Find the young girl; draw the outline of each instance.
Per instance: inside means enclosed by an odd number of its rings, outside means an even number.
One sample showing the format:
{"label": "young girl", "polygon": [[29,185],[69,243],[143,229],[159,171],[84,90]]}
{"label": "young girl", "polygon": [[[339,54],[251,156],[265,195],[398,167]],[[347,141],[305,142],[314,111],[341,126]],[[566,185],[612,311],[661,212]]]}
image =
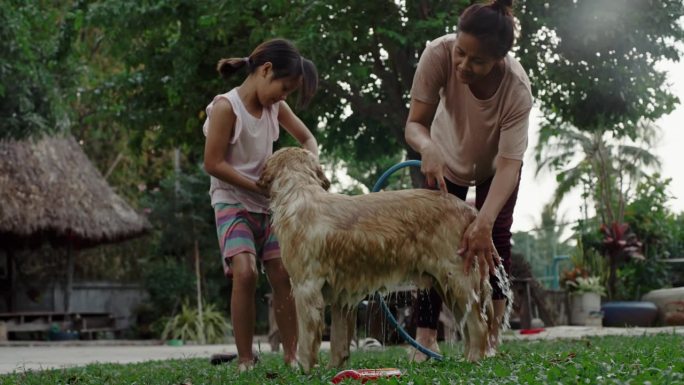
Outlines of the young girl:
{"label": "young girl", "polygon": [[255,319],[255,294],[257,278],[257,258],[262,262],[273,291],[273,303],[277,325],[282,335],[285,363],[294,365],[297,339],[295,305],[292,297],[289,277],[281,262],[278,243],[271,231],[267,192],[262,190],[255,184],[268,156],[272,154],[273,142],[279,138],[279,126],[284,127],[302,146],[317,155],[317,143],[312,134],[285,102],[286,96],[299,88],[299,105],[307,105],[317,88],[317,72],[313,63],[302,57],[291,42],[279,38],[261,43],[248,57],[219,60],[217,70],[225,79],[244,67],[248,74],[243,83],[226,94],[217,95],[207,108],[207,119],[203,128],[206,137],[204,167],[211,176],[211,203],[215,211],[217,230],[225,275],[233,279],[231,305],[232,320],[238,355],[238,369],[242,371],[252,369],[255,359],[252,348]]}
{"label": "young girl", "polygon": [[[469,6],[460,16],[457,33],[439,37],[428,44],[421,56],[413,81],[409,114],[405,130],[406,142],[422,155],[422,170],[430,187],[436,184],[444,191],[465,199],[469,186],[476,186],[476,204],[479,214],[463,234],[461,253],[467,267],[474,263],[479,263],[492,274],[497,263],[503,263],[506,273],[510,271],[511,229],[520,178],[523,156],[527,146],[527,136],[532,99],[530,83],[526,72],[514,57],[508,54],[514,43],[514,18],[512,14],[512,0],[490,0],[487,4],[477,3]],[[441,299],[433,289],[429,294],[420,293],[414,311],[417,316],[416,340],[423,345],[435,350]],[[505,310],[506,300],[496,278],[491,275],[495,316],[489,343],[490,352],[494,352],[499,343],[499,327]],[[412,357],[419,362],[426,358],[421,352]],[[498,261],[492,248],[492,243],[502,260]]]}

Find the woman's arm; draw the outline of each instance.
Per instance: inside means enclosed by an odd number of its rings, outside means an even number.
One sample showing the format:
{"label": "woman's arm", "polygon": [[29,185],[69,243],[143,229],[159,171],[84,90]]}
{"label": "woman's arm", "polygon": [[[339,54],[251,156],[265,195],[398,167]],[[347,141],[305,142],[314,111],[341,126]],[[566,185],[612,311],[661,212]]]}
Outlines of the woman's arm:
{"label": "woman's arm", "polygon": [[429,104],[413,99],[411,101],[409,114],[405,129],[405,138],[408,144],[415,150],[421,154],[421,172],[425,175],[428,186],[432,187],[437,183],[443,192],[447,193],[446,184],[444,178],[444,171],[446,164],[441,154],[430,137],[429,127],[431,126],[437,108],[437,104]]}
{"label": "woman's arm", "polygon": [[223,181],[231,184],[267,196],[266,192],[258,187],[255,182],[241,175],[225,160],[228,147],[233,133],[236,120],[236,116],[232,109],[232,105],[226,100],[222,98],[216,101],[212,108],[207,135],[205,143],[204,160],[204,167],[206,172],[215,177]]}
{"label": "woman's arm", "polygon": [[284,100],[280,105],[279,109],[278,118],[280,125],[302,145],[302,147],[308,150],[318,157],[318,144],[314,136],[302,121],[298,118]]}
{"label": "woman's arm", "polygon": [[[522,161],[498,157],[496,171],[489,189],[487,197],[476,218],[467,229],[463,236],[461,247],[458,252],[466,257],[464,265],[466,272],[470,270],[472,263],[478,256],[481,264],[486,262],[490,274],[494,274],[495,268],[500,262],[492,241],[492,231],[496,218],[514,190],[517,184]],[[481,274],[485,274],[487,270],[481,265]]]}

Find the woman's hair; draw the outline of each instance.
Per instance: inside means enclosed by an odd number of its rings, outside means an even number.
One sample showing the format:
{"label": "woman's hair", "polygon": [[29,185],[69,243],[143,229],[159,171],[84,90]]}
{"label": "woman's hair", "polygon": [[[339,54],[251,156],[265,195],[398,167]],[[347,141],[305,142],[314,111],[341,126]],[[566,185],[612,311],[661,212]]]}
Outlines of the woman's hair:
{"label": "woman's hair", "polygon": [[503,57],[509,52],[513,45],[515,36],[514,30],[515,24],[514,18],[512,12],[512,6],[513,0],[493,0],[487,4],[474,4],[465,9],[460,17],[458,25],[458,31],[472,35],[482,42],[490,53],[497,58]]}
{"label": "woman's hair", "polygon": [[274,79],[293,77],[302,77],[302,84],[298,92],[299,93],[298,104],[301,106],[305,106],[309,103],[316,91],[318,83],[318,76],[316,68],[313,62],[303,57],[296,48],[290,41],[283,39],[274,39],[265,42],[256,47],[248,57],[242,58],[225,58],[220,60],[217,66],[217,70],[223,78],[228,78],[240,69],[246,66],[249,74],[253,73],[260,66],[267,62],[272,64]]}

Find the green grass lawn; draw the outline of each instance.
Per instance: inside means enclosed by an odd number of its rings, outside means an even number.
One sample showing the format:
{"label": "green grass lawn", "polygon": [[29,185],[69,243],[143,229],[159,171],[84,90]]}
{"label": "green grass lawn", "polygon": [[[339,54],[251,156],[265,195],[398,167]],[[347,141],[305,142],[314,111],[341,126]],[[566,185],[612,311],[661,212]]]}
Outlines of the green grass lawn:
{"label": "green grass lawn", "polygon": [[[462,360],[460,345],[443,347],[446,358],[442,363],[434,361],[421,364],[411,364],[406,361],[405,348],[393,347],[381,352],[353,352],[349,368],[369,368],[392,367],[400,368],[404,374],[400,379],[378,380],[375,384],[612,384],[684,384],[684,335],[662,334],[650,336],[585,338],[578,340],[534,341],[505,342],[499,355],[477,364],[470,364]],[[238,375],[234,364],[213,366],[205,359],[154,361],[137,364],[96,364],[81,368],[35,372],[17,373],[0,377],[0,384],[191,384],[327,384],[337,371],[320,368],[308,376],[284,367],[279,355],[265,353],[255,371]],[[321,358],[325,364],[328,358],[324,352]],[[347,384],[358,383],[348,380]]]}

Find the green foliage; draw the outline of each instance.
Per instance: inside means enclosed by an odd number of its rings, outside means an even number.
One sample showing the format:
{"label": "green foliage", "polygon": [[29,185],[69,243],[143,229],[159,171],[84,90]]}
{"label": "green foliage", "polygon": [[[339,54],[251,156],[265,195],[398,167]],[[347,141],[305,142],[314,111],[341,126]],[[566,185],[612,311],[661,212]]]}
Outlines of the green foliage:
{"label": "green foliage", "polygon": [[161,261],[149,263],[144,269],[145,273],[143,277],[144,288],[149,292],[149,302],[156,311],[156,317],[173,314],[177,309],[180,304],[180,298],[192,298],[195,294],[195,276],[191,269],[187,266],[181,265],[174,261]]}
{"label": "green foliage", "polygon": [[150,190],[144,201],[145,206],[149,207],[151,220],[159,237],[155,244],[155,255],[160,256],[175,256],[178,261],[193,256],[195,239],[200,241],[200,255],[215,254],[217,250],[217,243],[213,212],[208,194],[209,184],[209,177],[199,166],[195,166],[187,172],[170,173],[161,181],[159,186]]}
{"label": "green foliage", "polygon": [[[604,224],[623,223],[622,214],[630,186],[635,185],[644,167],[659,167],[657,158],[648,152],[653,129],[650,123],[673,110],[678,100],[665,85],[666,75],[655,67],[655,63],[665,59],[678,61],[681,55],[675,44],[684,38],[684,29],[679,21],[684,12],[684,6],[680,0],[658,0],[643,2],[600,0],[580,0],[571,2],[524,2],[520,8],[520,18],[523,37],[518,51],[524,68],[528,69],[542,112],[542,122],[536,158],[540,168],[547,167],[552,171],[559,171],[556,202],[573,187],[581,183],[592,187],[594,203]],[[582,158],[577,162],[578,152]]]}
{"label": "green foliage", "polygon": [[242,1],[240,8],[208,1],[181,2],[168,0],[141,3],[112,1],[101,1],[92,5],[85,26],[94,32],[106,52],[122,64],[98,85],[87,90],[84,97],[97,105],[96,112],[100,118],[109,118],[126,127],[133,147],[142,151],[146,131],[155,130],[153,148],[180,147],[191,163],[200,159],[204,140],[200,130],[204,117],[204,109],[213,96],[239,84],[242,80],[240,74],[224,85],[215,71],[216,62],[222,57],[245,56],[262,41],[278,35],[294,40],[304,55],[312,59],[319,67],[321,87],[309,110],[297,112],[316,135],[331,162],[342,159],[359,173],[354,175],[370,187],[381,171],[392,165],[382,160],[399,159],[404,146],[403,129],[407,114],[408,94],[419,55],[427,40],[437,37],[452,29],[456,22],[456,16],[469,2],[438,1],[429,3],[409,1],[402,5],[388,0],[375,2],[345,1],[320,2],[300,1],[284,2]]}
{"label": "green foliage", "polygon": [[665,85],[666,75],[655,67],[655,63],[663,59],[678,61],[681,55],[674,44],[684,38],[684,31],[679,20],[684,13],[684,5],[678,0],[631,1],[627,0],[580,0],[559,2],[524,1],[519,14],[523,38],[519,40],[522,63],[533,80],[535,95],[541,103],[543,122],[540,139],[545,142],[563,123],[591,132],[614,132],[618,137],[627,136],[635,138],[637,124],[643,119],[652,121],[673,110],[677,99]]}
{"label": "green foliage", "polygon": [[[293,40],[319,67],[321,87],[309,110],[297,112],[316,135],[323,148],[323,159],[334,166],[344,162],[351,176],[370,189],[382,171],[405,157],[403,130],[415,66],[426,42],[454,29],[459,12],[472,1],[305,1],[241,1],[240,8],[229,2],[161,0],[137,2],[108,0],[59,2],[0,0],[0,137],[24,137],[36,133],[71,130],[120,195],[150,210],[155,230],[149,241],[150,250],[140,251],[141,264],[169,260],[186,269],[197,240],[209,283],[202,286],[218,297],[225,289],[225,279],[221,276],[213,218],[207,196],[208,178],[198,166],[202,159],[204,109],[213,96],[241,83],[239,74],[225,85],[214,69],[219,57],[246,56],[259,42],[279,35]],[[674,44],[684,37],[679,19],[684,6],[677,0],[545,2],[518,0],[521,34],[517,53],[528,72],[543,113],[542,146],[551,147],[553,137],[563,141],[558,152],[539,158],[560,172],[560,192],[581,184],[590,187],[600,215],[616,212],[632,196],[619,183],[641,179],[640,169],[658,164],[648,150],[646,123],[672,110],[677,100],[664,85],[665,76],[652,65],[661,59],[680,59]],[[648,212],[649,200],[645,199],[627,207],[625,215],[646,244],[647,255],[684,255],[682,216],[663,221],[660,212]],[[586,250],[601,250],[591,244],[599,224],[584,229]],[[182,153],[179,171],[173,169],[173,151],[176,147]],[[397,177],[388,188],[406,187],[406,178]],[[567,167],[578,151],[586,156],[578,163]],[[622,141],[611,149],[606,145],[614,138]],[[286,134],[278,145],[293,143]],[[655,189],[650,199],[661,200]],[[129,270],[139,265],[125,263]]]}
{"label": "green foliage", "polygon": [[[642,177],[635,190],[634,195],[625,208],[624,220],[633,234],[643,245],[643,255],[646,260],[630,259],[626,260],[619,258],[616,271],[614,299],[637,300],[644,294],[651,290],[671,286],[675,278],[671,276],[670,266],[660,260],[682,255],[682,247],[684,243],[681,215],[675,216],[666,205],[670,197],[667,191],[669,180],[664,180],[657,174]],[[608,278],[608,260],[602,255],[606,245],[597,230],[598,226],[595,219],[577,228],[581,240],[583,258],[575,263],[584,267],[594,274]]]}
{"label": "green foliage", "polygon": [[70,9],[69,2],[51,2],[4,0],[0,2],[0,56],[3,62],[0,66],[0,138],[12,138],[19,139],[38,134],[65,131],[70,129],[72,115],[69,104],[76,76],[76,68],[72,67],[70,48],[73,39],[74,31],[70,26],[82,11],[78,2]]}
{"label": "green foliage", "polygon": [[333,157],[341,157],[353,168],[366,171],[355,174],[370,188],[380,172],[392,164],[378,162],[383,157],[395,157],[402,150],[406,149],[403,130],[408,112],[409,93],[418,59],[426,42],[453,30],[457,22],[457,15],[470,3],[466,1],[397,2],[388,0],[378,1],[336,1],[323,2],[293,1],[296,12],[285,12],[279,28],[282,34],[294,37],[304,53],[311,56],[321,71],[321,88],[312,107],[302,114],[310,121],[320,123],[322,129],[316,134],[326,151]]}
{"label": "green foliage", "polygon": [[672,286],[669,277],[668,266],[663,262],[653,259],[648,259],[644,261],[632,260],[620,266],[617,272],[617,280],[615,300],[640,300],[642,296],[652,290],[665,288]]}
{"label": "green foliage", "polygon": [[174,316],[169,318],[162,333],[162,339],[179,339],[185,341],[191,341],[203,343],[221,343],[225,342],[227,335],[231,328],[229,324],[221,313],[217,311],[215,305],[209,304],[203,306],[202,317],[200,317],[198,308],[190,306],[187,301],[184,301],[181,308],[180,312]]}
{"label": "green foliage", "polygon": [[627,206],[625,212],[625,221],[630,223],[630,227],[644,244],[644,255],[650,259],[661,259],[681,255],[681,246],[682,242],[680,226],[675,216],[667,206],[668,202],[672,198],[667,191],[670,179],[663,180],[658,173],[653,175],[643,178],[637,187],[634,198]]}
{"label": "green foliage", "polygon": [[605,281],[608,276],[608,264],[606,259],[602,253],[603,244],[602,243],[602,238],[597,221],[590,219],[586,221],[579,221],[575,229],[578,241],[577,248],[577,252],[572,257],[572,262],[578,267],[582,268],[592,275],[599,276]]}
{"label": "green foliage", "polygon": [[[225,310],[228,304],[229,287],[223,273],[215,225],[214,214],[208,193],[209,185],[209,176],[198,166],[193,166],[186,173],[181,169],[178,174],[170,173],[161,180],[159,186],[147,190],[142,202],[150,211],[149,217],[154,227],[154,235],[150,241],[150,253],[146,257],[149,266],[144,270],[151,272],[145,276],[145,284],[161,296],[160,300],[151,299],[151,303],[158,316],[167,316],[173,313],[179,304],[179,298],[194,298],[196,294],[196,279],[194,269],[195,241],[200,255],[201,284],[203,296],[209,302],[218,304],[221,309]],[[269,284],[261,282],[261,286]]]}
{"label": "green foliage", "polygon": [[625,212],[625,220],[643,245],[645,260],[641,261],[635,260],[629,261],[618,269],[617,290],[617,298],[637,300],[644,294],[652,290],[670,286],[671,284],[668,266],[659,260],[681,255],[682,235],[681,224],[668,208],[667,203],[670,197],[666,190],[671,180],[663,180],[656,174],[642,179],[636,189],[635,197],[627,206]]}
{"label": "green foliage", "polygon": [[[537,384],[608,384],[623,383],[678,384],[684,382],[684,362],[681,357],[681,349],[684,339],[680,334],[661,334],[635,337],[615,336],[566,340],[512,341],[503,343],[501,354],[474,365],[461,359],[461,346],[441,346],[445,356],[445,361],[413,364],[407,362],[405,348],[391,347],[384,351],[363,352],[353,351],[348,368],[371,368],[396,367],[403,371],[400,379],[380,379],[372,384]],[[282,361],[282,354],[262,354],[260,362],[252,372],[239,374],[234,364],[211,366],[207,358],[151,361],[126,365],[118,364],[92,364],[85,367],[42,371],[24,371],[0,376],[0,382],[7,385],[70,384],[92,385],[105,383],[138,384],[225,384],[242,385],[265,384],[328,384],[338,370],[324,368],[329,359],[329,352],[321,352],[322,365],[308,375],[286,368]],[[347,379],[346,384],[355,383]]]}

